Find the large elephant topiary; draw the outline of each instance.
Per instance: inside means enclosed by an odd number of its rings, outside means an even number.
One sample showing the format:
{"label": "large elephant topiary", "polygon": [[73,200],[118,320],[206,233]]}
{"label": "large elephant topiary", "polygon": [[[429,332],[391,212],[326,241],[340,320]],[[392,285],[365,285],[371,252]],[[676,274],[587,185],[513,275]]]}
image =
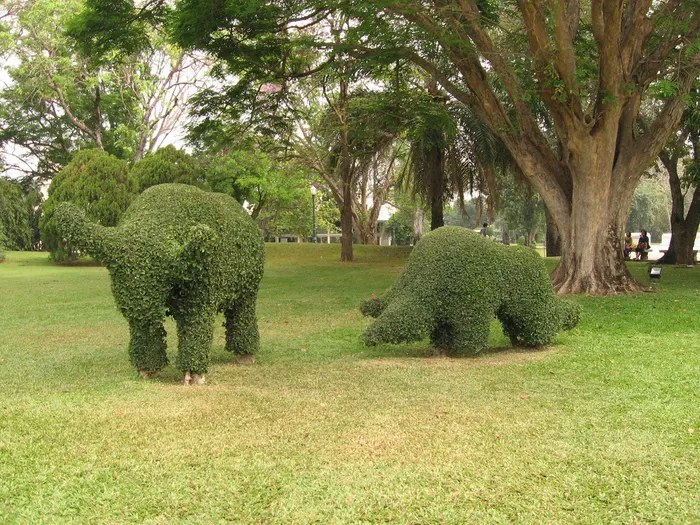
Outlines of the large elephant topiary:
{"label": "large elephant topiary", "polygon": [[456,227],[441,227],[427,234],[414,247],[403,273],[383,298],[372,298],[362,305],[362,312],[378,319],[362,335],[364,343],[369,346],[385,343],[416,341],[429,337],[435,347],[448,354],[467,354],[479,352],[487,346],[490,324],[494,316],[500,320],[512,343],[533,346],[549,344],[560,329],[572,329],[578,322],[579,306],[556,296],[541,257],[532,249],[519,246],[504,246],[467,229]]}
{"label": "large elephant topiary", "polygon": [[168,364],[163,322],[166,315],[172,315],[176,320],[179,342],[176,366],[185,373],[185,382],[201,383],[207,370],[216,311],[224,311],[226,331],[226,349],[249,361],[258,348],[259,338],[255,310],[257,291],[263,273],[264,245],[260,231],[239,203],[228,195],[206,192],[191,186],[176,184],[162,184],[148,189],[134,201],[114,228],[102,227],[86,220],[82,211],[70,204],[61,204],[55,215],[59,231],[73,244],[105,263],[111,276],[113,292],[117,306],[129,323],[131,337],[129,347],[130,360],[145,378]]}

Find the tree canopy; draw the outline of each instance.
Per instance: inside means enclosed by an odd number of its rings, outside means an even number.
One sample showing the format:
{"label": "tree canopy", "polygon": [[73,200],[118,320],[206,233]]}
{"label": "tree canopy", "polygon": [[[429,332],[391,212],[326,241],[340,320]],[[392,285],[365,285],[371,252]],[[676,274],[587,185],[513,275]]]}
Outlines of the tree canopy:
{"label": "tree canopy", "polygon": [[[523,175],[543,199],[562,240],[562,258],[552,278],[560,292],[611,293],[637,289],[622,258],[622,237],[635,186],[678,126],[686,104],[686,96],[700,69],[698,38],[700,15],[697,0],[589,0],[481,0],[317,2],[181,0],[171,9],[165,0],[155,0],[138,9],[128,0],[109,2],[90,0],[82,21],[92,41],[104,46],[134,43],[141,23],[167,21],[174,38],[186,47],[205,50],[217,59],[221,72],[231,75],[230,92],[254,93],[272,79],[280,80],[278,98],[286,96],[285,81],[319,72],[337,71],[338,64],[352,62],[356,72],[405,60],[423,69],[455,100],[470,108],[505,145]],[[122,24],[117,35],[109,24],[95,23],[97,13]],[[335,30],[331,20],[346,20],[343,31]],[[648,122],[645,128],[639,125],[642,107]]]}
{"label": "tree canopy", "polygon": [[187,153],[169,145],[147,156],[134,164],[130,173],[136,189],[139,193],[152,186],[167,183],[178,183],[203,187],[205,183],[204,171],[199,162]]}
{"label": "tree canopy", "polygon": [[9,249],[18,250],[33,248],[32,216],[33,212],[31,204],[27,199],[20,184],[16,181],[0,178],[0,243]]}
{"label": "tree canopy", "polygon": [[78,41],[66,35],[69,19],[85,5],[82,0],[39,0],[30,2],[0,1],[0,10],[5,9],[4,23],[0,27],[0,52],[8,59],[4,67],[10,81],[0,92],[0,145],[5,147],[3,154],[7,167],[35,177],[49,179],[69,162],[75,150],[96,147],[128,161],[137,161],[147,152],[156,149],[173,131],[184,112],[184,103],[194,89],[203,85],[201,74],[207,68],[204,63],[166,41],[150,29],[142,36],[151,47],[143,46],[141,51],[129,54],[120,50],[103,55],[82,54]]}

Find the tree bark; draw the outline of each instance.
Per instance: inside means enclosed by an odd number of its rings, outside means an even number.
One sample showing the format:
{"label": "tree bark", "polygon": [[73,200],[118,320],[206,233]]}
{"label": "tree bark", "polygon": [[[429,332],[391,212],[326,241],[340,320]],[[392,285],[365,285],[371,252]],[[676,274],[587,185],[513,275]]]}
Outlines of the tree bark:
{"label": "tree bark", "polygon": [[362,224],[358,224],[356,228],[360,244],[375,245],[377,244],[377,222],[367,221]]}
{"label": "tree bark", "polygon": [[561,238],[549,211],[545,205],[546,235],[545,243],[546,257],[556,257],[561,256]]}
{"label": "tree bark", "polygon": [[343,204],[341,210],[341,262],[353,262],[353,210],[352,187],[351,181],[343,180]]}
{"label": "tree bark", "polygon": [[671,239],[666,253],[656,262],[663,264],[695,265],[695,259],[693,255],[694,244],[700,222],[700,187],[695,188],[690,206],[686,215],[685,212],[685,200],[678,171],[679,156],[661,153],[660,158],[668,172],[672,201],[671,224]]}
{"label": "tree bark", "polygon": [[418,208],[415,212],[413,219],[413,229],[414,243],[419,241],[425,232],[424,223],[425,218],[424,216],[424,212],[422,208]]}
{"label": "tree bark", "polygon": [[527,232],[526,241],[526,246],[531,247],[532,247],[535,241],[536,230],[531,230]]}
{"label": "tree bark", "polygon": [[[626,293],[643,288],[631,276],[624,262],[622,240],[634,189],[641,174],[634,174],[624,170],[613,170],[616,151],[615,141],[616,131],[615,126],[609,126],[609,130],[601,130],[597,135],[585,135],[577,145],[572,139],[572,152],[586,152],[580,155],[570,155],[568,166],[571,170],[573,185],[569,212],[564,214],[552,205],[555,201],[547,190],[542,194],[562,235],[562,253],[559,265],[552,275],[553,285],[562,294],[584,294],[603,295],[613,293]],[[568,225],[568,230],[562,231],[564,225]]]}
{"label": "tree bark", "polygon": [[444,197],[445,191],[444,168],[444,154],[440,147],[433,145],[431,149],[427,154],[429,160],[430,172],[430,180],[429,184],[430,190],[429,195],[431,214],[431,231],[444,226]]}
{"label": "tree bark", "polygon": [[511,244],[510,239],[510,234],[507,228],[508,227],[504,225],[502,228],[502,243],[505,245],[509,245]]}

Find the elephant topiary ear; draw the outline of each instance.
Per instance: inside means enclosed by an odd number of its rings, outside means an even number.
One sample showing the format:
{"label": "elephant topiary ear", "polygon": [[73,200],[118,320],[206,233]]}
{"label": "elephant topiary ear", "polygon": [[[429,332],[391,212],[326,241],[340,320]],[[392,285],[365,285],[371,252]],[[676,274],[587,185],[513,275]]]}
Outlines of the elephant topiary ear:
{"label": "elephant topiary ear", "polygon": [[210,257],[215,247],[216,237],[214,230],[207,225],[203,224],[198,224],[191,227],[187,233],[185,242],[174,259],[173,273],[175,277],[183,279],[196,279],[198,275],[206,269],[207,265],[207,261]]}
{"label": "elephant topiary ear", "polygon": [[557,297],[558,301],[557,307],[561,325],[563,330],[571,330],[578,325],[580,317],[580,305],[571,301]]}
{"label": "elephant topiary ear", "polygon": [[71,203],[66,202],[59,205],[54,212],[54,216],[59,234],[80,250],[84,251],[99,261],[109,264],[110,255],[113,251],[114,237],[114,228],[108,228],[94,223],[87,219],[83,210]]}
{"label": "elephant topiary ear", "polygon": [[379,317],[379,316],[386,307],[385,301],[383,301],[374,294],[373,294],[371,299],[368,300],[363,303],[360,308],[361,313],[365,316],[369,316],[375,318]]}

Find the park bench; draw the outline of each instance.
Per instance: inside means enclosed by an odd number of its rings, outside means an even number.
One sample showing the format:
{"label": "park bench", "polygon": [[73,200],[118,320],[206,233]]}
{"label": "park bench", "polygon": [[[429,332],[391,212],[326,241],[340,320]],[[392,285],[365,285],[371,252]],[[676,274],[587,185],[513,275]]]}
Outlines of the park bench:
{"label": "park bench", "polygon": [[[667,253],[670,241],[671,234],[667,233],[662,235],[662,241],[660,249],[659,247],[659,252],[663,254]],[[700,251],[700,233],[697,232],[692,252],[692,256],[694,260],[698,261],[698,254]]]}
{"label": "park bench", "polygon": [[[692,251],[692,256],[694,260],[698,261],[698,254],[700,250],[694,248]],[[665,255],[667,253],[668,249],[662,249],[664,250],[659,250],[661,253]]]}

